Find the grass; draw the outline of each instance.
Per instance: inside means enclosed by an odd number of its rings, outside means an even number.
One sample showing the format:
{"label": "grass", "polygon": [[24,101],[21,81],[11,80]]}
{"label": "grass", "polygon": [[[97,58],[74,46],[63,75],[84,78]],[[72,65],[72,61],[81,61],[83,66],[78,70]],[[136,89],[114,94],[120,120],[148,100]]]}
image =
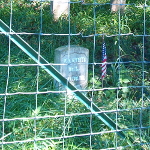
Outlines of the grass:
{"label": "grass", "polygon": [[[31,59],[12,43],[10,47],[10,58],[8,57],[9,41],[2,33],[0,36],[0,80],[1,84],[0,91],[0,115],[2,120],[5,109],[5,116],[8,120],[4,122],[4,141],[7,142],[23,141],[0,146],[5,150],[17,149],[22,150],[31,150],[35,148],[42,150],[60,150],[64,148],[67,150],[89,150],[91,147],[93,150],[120,147],[120,149],[141,149],[148,150],[150,138],[150,90],[149,73],[150,75],[149,63],[142,64],[143,56],[143,37],[130,35],[118,37],[105,37],[107,49],[108,61],[114,63],[107,65],[107,77],[105,78],[103,86],[105,90],[101,91],[102,85],[100,78],[100,66],[97,64],[93,66],[89,64],[89,79],[87,96],[91,99],[104,111],[120,126],[124,129],[126,133],[134,138],[135,142],[133,147],[129,146],[125,140],[120,139],[115,132],[111,132],[109,128],[92,114],[75,98],[67,99],[64,95],[54,94],[53,78],[47,74],[44,70],[35,66],[27,66],[29,64],[36,64]],[[19,32],[38,33],[40,29],[40,4],[22,0],[18,2],[15,0],[13,4],[13,14],[12,27],[14,31]],[[91,35],[95,33],[93,22],[93,5],[82,5],[78,2],[71,5],[71,33],[77,33],[82,32],[83,35]],[[109,10],[109,5],[104,5],[100,6],[95,6],[96,14],[96,31],[100,34],[105,33],[109,35],[118,34],[118,14],[111,14]],[[143,9],[134,7],[129,5],[124,15],[121,16],[121,33],[127,33],[131,32],[137,35],[143,34],[143,27],[140,23],[143,18]],[[42,56],[47,60],[52,63],[54,62],[54,48],[68,44],[68,36],[52,35],[50,36],[41,36],[40,47]],[[101,54],[102,36],[95,37],[95,41],[96,47],[93,53],[93,37],[89,36],[86,38],[78,35],[70,37],[70,43],[88,48],[90,51],[89,63],[93,62],[93,56],[95,63],[101,63]],[[63,34],[68,33],[68,22],[62,18],[57,22],[53,21],[49,11],[49,3],[43,5],[43,16],[42,33],[48,33]],[[10,1],[4,0],[0,2],[0,11],[1,19],[9,25],[10,14]],[[21,35],[34,49],[38,50],[39,46],[39,39],[38,35],[32,35]],[[149,37],[145,37],[145,51],[144,60],[149,62],[150,56]],[[7,79],[8,79],[7,93],[23,92],[28,94],[5,95]],[[9,67],[9,77],[7,65],[10,60],[10,64],[24,64],[25,66],[13,66]],[[1,120],[0,129],[0,138],[3,138],[3,129]],[[31,94],[28,92],[36,92],[38,87],[38,92],[44,92],[41,94]],[[36,139],[45,139],[37,141],[34,146],[34,138],[36,134]],[[119,59],[125,64],[118,65]],[[146,17],[146,26],[149,22],[149,18]],[[6,99],[6,107],[4,110],[4,101]],[[146,27],[147,34],[149,34],[149,28]],[[145,76],[143,80],[143,64]],[[147,16],[150,12],[147,8]],[[118,55],[119,49],[121,58]],[[26,143],[25,140],[32,140]],[[141,87],[143,83],[146,87]],[[64,136],[65,133],[65,138],[58,138]],[[33,117],[39,117],[37,120]],[[141,1],[137,1],[137,5]],[[135,61],[130,63],[127,61]],[[68,116],[64,116],[67,112]],[[118,89],[118,86],[123,88]],[[101,1],[104,3],[108,1]],[[93,134],[91,135],[91,128]],[[136,17],[132,14],[136,14]],[[114,110],[120,110],[117,112]]]}

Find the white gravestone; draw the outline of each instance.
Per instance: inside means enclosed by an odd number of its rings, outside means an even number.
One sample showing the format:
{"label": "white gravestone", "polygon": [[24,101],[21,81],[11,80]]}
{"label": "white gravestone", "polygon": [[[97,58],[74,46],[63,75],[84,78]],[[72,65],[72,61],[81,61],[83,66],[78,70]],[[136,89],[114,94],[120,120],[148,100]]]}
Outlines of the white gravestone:
{"label": "white gravestone", "polygon": [[[55,64],[59,64],[54,67],[64,76],[64,77],[78,89],[82,89],[86,88],[88,81],[88,66],[89,54],[89,50],[86,48],[78,46],[72,45],[70,46],[64,46],[60,47],[55,50]],[[55,81],[55,87],[60,90],[64,90],[64,86],[63,86],[59,83]]]}
{"label": "white gravestone", "polygon": [[69,8],[70,2],[69,4],[70,0],[54,0],[52,1],[51,2],[51,10],[54,16],[54,20],[58,20],[61,16],[62,15],[68,16]]}
{"label": "white gravestone", "polygon": [[125,8],[126,0],[111,0],[111,12],[116,12],[120,9],[121,12],[123,12]]}

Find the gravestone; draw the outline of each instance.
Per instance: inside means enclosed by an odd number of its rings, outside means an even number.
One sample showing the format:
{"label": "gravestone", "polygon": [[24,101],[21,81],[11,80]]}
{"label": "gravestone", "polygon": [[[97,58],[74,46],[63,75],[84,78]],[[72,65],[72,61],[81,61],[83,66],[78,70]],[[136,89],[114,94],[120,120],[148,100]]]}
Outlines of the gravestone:
{"label": "gravestone", "polygon": [[[88,66],[89,54],[89,50],[83,47],[72,45],[68,46],[64,46],[60,47],[55,50],[55,64],[59,64],[54,66],[64,77],[78,89],[85,89],[87,85],[88,81]],[[55,83],[55,87],[59,90],[65,90],[64,86],[59,83],[56,80]]]}
{"label": "gravestone", "polygon": [[111,12],[116,12],[120,9],[121,12],[123,12],[125,8],[126,0],[111,0]]}
{"label": "gravestone", "polygon": [[58,20],[61,16],[62,15],[68,16],[69,8],[70,2],[69,4],[70,0],[54,0],[52,1],[51,2],[51,11],[54,17],[54,20]]}

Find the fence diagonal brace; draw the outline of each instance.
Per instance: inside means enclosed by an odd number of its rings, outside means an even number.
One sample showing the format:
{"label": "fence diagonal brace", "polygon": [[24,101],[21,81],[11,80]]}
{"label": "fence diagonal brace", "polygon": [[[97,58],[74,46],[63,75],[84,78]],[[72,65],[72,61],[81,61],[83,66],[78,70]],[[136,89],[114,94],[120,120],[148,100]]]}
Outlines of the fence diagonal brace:
{"label": "fence diagonal brace", "polygon": [[133,139],[131,137],[127,137],[123,131],[121,131],[121,128],[108,116],[104,113],[92,102],[84,95],[80,92],[79,92],[77,88],[71,84],[68,80],[59,73],[52,65],[47,65],[50,63],[47,61],[40,55],[26,42],[18,35],[12,30],[0,19],[0,29],[2,33],[9,37],[11,41],[12,41],[22,50],[29,56],[40,66],[46,71],[56,80],[62,84],[68,89],[73,92],[73,93],[79,100],[82,103],[93,113],[109,127],[113,130],[118,130],[117,133],[124,139],[126,139],[129,144],[133,143]]}

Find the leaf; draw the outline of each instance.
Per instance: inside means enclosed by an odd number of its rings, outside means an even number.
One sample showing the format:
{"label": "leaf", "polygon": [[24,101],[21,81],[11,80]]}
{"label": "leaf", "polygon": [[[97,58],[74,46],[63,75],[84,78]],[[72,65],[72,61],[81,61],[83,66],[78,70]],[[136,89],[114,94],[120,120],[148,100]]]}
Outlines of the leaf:
{"label": "leaf", "polygon": [[122,79],[122,82],[125,83],[129,83],[130,82],[129,79]]}
{"label": "leaf", "polygon": [[36,116],[40,113],[41,107],[40,105],[39,107],[37,107],[34,111],[33,109],[32,116]]}

